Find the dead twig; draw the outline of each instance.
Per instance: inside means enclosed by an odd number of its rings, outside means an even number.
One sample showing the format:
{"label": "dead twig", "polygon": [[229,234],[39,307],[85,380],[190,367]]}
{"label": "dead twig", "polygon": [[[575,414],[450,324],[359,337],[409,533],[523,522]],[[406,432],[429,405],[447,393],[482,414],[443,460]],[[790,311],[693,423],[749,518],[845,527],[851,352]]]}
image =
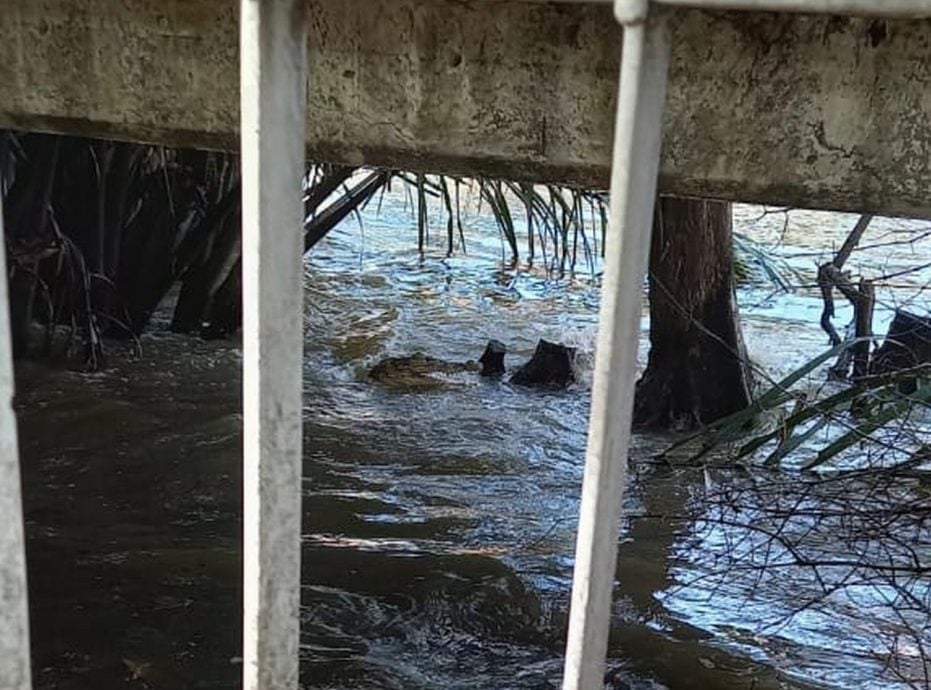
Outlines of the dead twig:
{"label": "dead twig", "polygon": [[[872,283],[862,281],[859,287],[854,285],[848,272],[843,271],[843,267],[858,244],[873,218],[872,214],[862,214],[831,262],[818,266],[817,281],[824,304],[820,321],[822,329],[827,333],[833,348],[844,342],[830,320],[836,315],[833,294],[834,289],[839,290],[854,307],[857,338],[860,332],[871,335],[871,327],[873,307],[875,301]],[[856,361],[854,375],[865,375],[868,370],[869,356],[869,341],[865,340],[855,348],[845,349],[829,372],[830,377],[838,379],[846,379],[852,362]]]}

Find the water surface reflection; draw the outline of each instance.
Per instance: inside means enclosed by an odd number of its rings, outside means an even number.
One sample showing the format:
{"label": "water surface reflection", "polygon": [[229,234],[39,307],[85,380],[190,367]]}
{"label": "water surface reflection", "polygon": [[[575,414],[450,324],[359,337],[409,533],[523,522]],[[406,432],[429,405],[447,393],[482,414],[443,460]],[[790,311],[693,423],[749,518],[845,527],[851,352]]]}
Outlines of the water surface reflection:
{"label": "water surface reflection", "polygon": [[[420,350],[450,360],[474,359],[492,336],[509,344],[511,364],[529,356],[539,337],[570,342],[590,359],[596,323],[597,278],[555,281],[539,273],[501,274],[499,246],[492,232],[470,242],[468,257],[420,259],[413,250],[412,229],[398,194],[365,218],[364,243],[351,222],[321,245],[307,263],[302,671],[306,688],[398,688],[539,689],[559,686],[589,397],[587,378],[564,392],[533,392],[467,377],[445,388],[424,392],[391,391],[365,380],[365,371],[377,358]],[[18,372],[37,688],[229,688],[239,682],[240,354],[237,343],[205,343],[156,331],[144,339],[144,358],[120,357],[102,374],[86,375],[25,363]],[[689,528],[677,518],[698,493],[703,477],[668,473],[648,460],[668,439],[642,436],[633,448],[635,482],[627,498],[628,513],[653,516],[625,524],[607,688],[797,688],[802,681],[849,688],[891,686],[874,660],[845,653],[857,617],[808,620],[769,639],[757,634],[758,623],[797,597],[798,581],[773,579],[763,599],[739,585],[715,593],[677,586],[704,565],[682,553],[680,535]],[[811,294],[775,299],[761,282],[742,291],[750,353],[776,377],[825,345],[816,324],[820,306]],[[821,250],[841,236],[848,219],[801,214],[784,241],[786,253]],[[748,208],[737,215],[742,228],[767,242],[782,234],[781,219]],[[889,255],[884,271],[913,258]],[[829,233],[811,248],[812,227]],[[476,215],[473,226],[492,222]]]}

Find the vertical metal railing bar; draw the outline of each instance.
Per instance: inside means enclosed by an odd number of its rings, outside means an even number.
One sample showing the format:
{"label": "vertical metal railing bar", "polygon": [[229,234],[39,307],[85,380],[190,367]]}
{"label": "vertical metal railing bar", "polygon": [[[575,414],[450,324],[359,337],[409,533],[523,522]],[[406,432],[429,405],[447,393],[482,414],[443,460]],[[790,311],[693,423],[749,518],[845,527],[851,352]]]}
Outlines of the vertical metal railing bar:
{"label": "vertical metal railing bar", "polygon": [[306,105],[306,0],[240,0],[240,34],[243,272],[243,489],[243,624],[243,690],[297,690],[298,680],[300,578],[301,420],[303,301],[301,177],[303,173]]}
{"label": "vertical metal railing bar", "polygon": [[654,13],[649,17],[629,15],[630,2],[616,10],[625,23],[612,164],[609,234],[607,240],[589,430],[576,554],[563,690],[589,690],[602,689],[617,556],[618,527],[625,484],[642,309],[642,288],[647,268],[661,144],[669,50],[666,23],[662,14]]}
{"label": "vertical metal railing bar", "polygon": [[[16,420],[13,408],[14,380],[10,328],[6,252],[0,249],[0,690],[27,690],[31,687],[30,644],[28,614],[28,599],[20,472]],[[5,238],[2,204],[3,179],[0,172],[0,237]]]}

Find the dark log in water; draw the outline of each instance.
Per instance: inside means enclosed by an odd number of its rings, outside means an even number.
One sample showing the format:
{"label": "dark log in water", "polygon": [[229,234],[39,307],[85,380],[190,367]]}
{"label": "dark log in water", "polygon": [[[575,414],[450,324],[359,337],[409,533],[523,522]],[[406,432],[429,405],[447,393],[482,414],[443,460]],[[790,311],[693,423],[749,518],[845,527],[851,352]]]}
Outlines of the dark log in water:
{"label": "dark log in water", "polygon": [[506,347],[502,342],[492,339],[487,343],[485,351],[479,359],[481,367],[480,375],[484,376],[499,376],[505,374],[505,369],[504,358],[506,354]]}
{"label": "dark log in water", "polygon": [[[912,368],[919,365],[931,363],[931,318],[916,315],[899,310],[890,325],[884,342],[874,353],[869,372],[874,375],[888,374]],[[913,381],[906,387],[913,391],[915,386]]]}
{"label": "dark log in water", "polygon": [[510,379],[511,383],[522,385],[543,385],[563,387],[573,382],[575,378],[572,366],[575,355],[575,349],[541,339],[532,358],[517,371]]}

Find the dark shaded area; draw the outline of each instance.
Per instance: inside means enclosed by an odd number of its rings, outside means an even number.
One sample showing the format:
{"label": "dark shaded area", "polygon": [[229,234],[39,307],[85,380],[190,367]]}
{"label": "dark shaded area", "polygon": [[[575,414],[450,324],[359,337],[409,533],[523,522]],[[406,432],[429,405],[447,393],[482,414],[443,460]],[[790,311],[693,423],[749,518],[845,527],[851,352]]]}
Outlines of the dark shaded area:
{"label": "dark shaded area", "polygon": [[648,365],[636,387],[634,423],[642,427],[684,429],[707,424],[746,407],[750,401],[750,374],[738,320],[734,283],[730,204],[724,202],[664,197],[658,202],[653,230],[649,269],[650,343]]}
{"label": "dark shaded area", "polygon": [[[19,379],[29,404],[17,410],[20,426],[34,687],[38,690],[70,690],[234,688],[239,687],[241,644],[241,475],[238,433],[206,452],[199,449],[211,424],[235,431],[235,425],[222,417],[214,418],[216,405],[236,389],[236,381],[218,382],[198,399],[210,413],[200,413],[169,387],[170,396],[122,400],[105,393],[76,406],[73,393],[59,392],[53,374],[45,384],[31,376]],[[38,406],[29,387],[38,385],[48,408]],[[190,441],[172,445],[175,431]]]}
{"label": "dark shaded area", "polygon": [[564,387],[573,382],[575,378],[572,366],[575,355],[575,349],[541,339],[538,343],[532,358],[525,364],[519,368],[511,378],[509,382],[520,385],[536,385]]}
{"label": "dark shaded area", "polygon": [[135,338],[145,330],[155,309],[178,282],[184,295],[174,319],[179,330],[198,332],[202,324],[230,320],[227,300],[217,299],[224,288],[229,292],[239,257],[238,170],[235,158],[227,154],[189,150],[172,150],[135,144],[39,134],[3,132],[2,157],[5,222],[14,320],[13,331],[17,356],[68,357],[81,350],[86,368],[99,369],[104,363],[103,338]]}
{"label": "dark shaded area", "polygon": [[[40,134],[0,132],[0,159],[15,356],[26,357],[69,358],[81,353],[84,366],[94,371],[104,365],[104,338],[136,338],[146,330],[154,311],[177,285],[179,290],[171,322],[172,331],[219,339],[236,333],[241,323],[241,192],[237,157],[226,153],[169,149],[135,144]],[[309,168],[304,184],[305,252],[369,199],[392,177],[389,171],[373,171],[356,184],[349,184],[356,167],[319,165]],[[332,194],[343,188],[338,200],[326,205]]]}

